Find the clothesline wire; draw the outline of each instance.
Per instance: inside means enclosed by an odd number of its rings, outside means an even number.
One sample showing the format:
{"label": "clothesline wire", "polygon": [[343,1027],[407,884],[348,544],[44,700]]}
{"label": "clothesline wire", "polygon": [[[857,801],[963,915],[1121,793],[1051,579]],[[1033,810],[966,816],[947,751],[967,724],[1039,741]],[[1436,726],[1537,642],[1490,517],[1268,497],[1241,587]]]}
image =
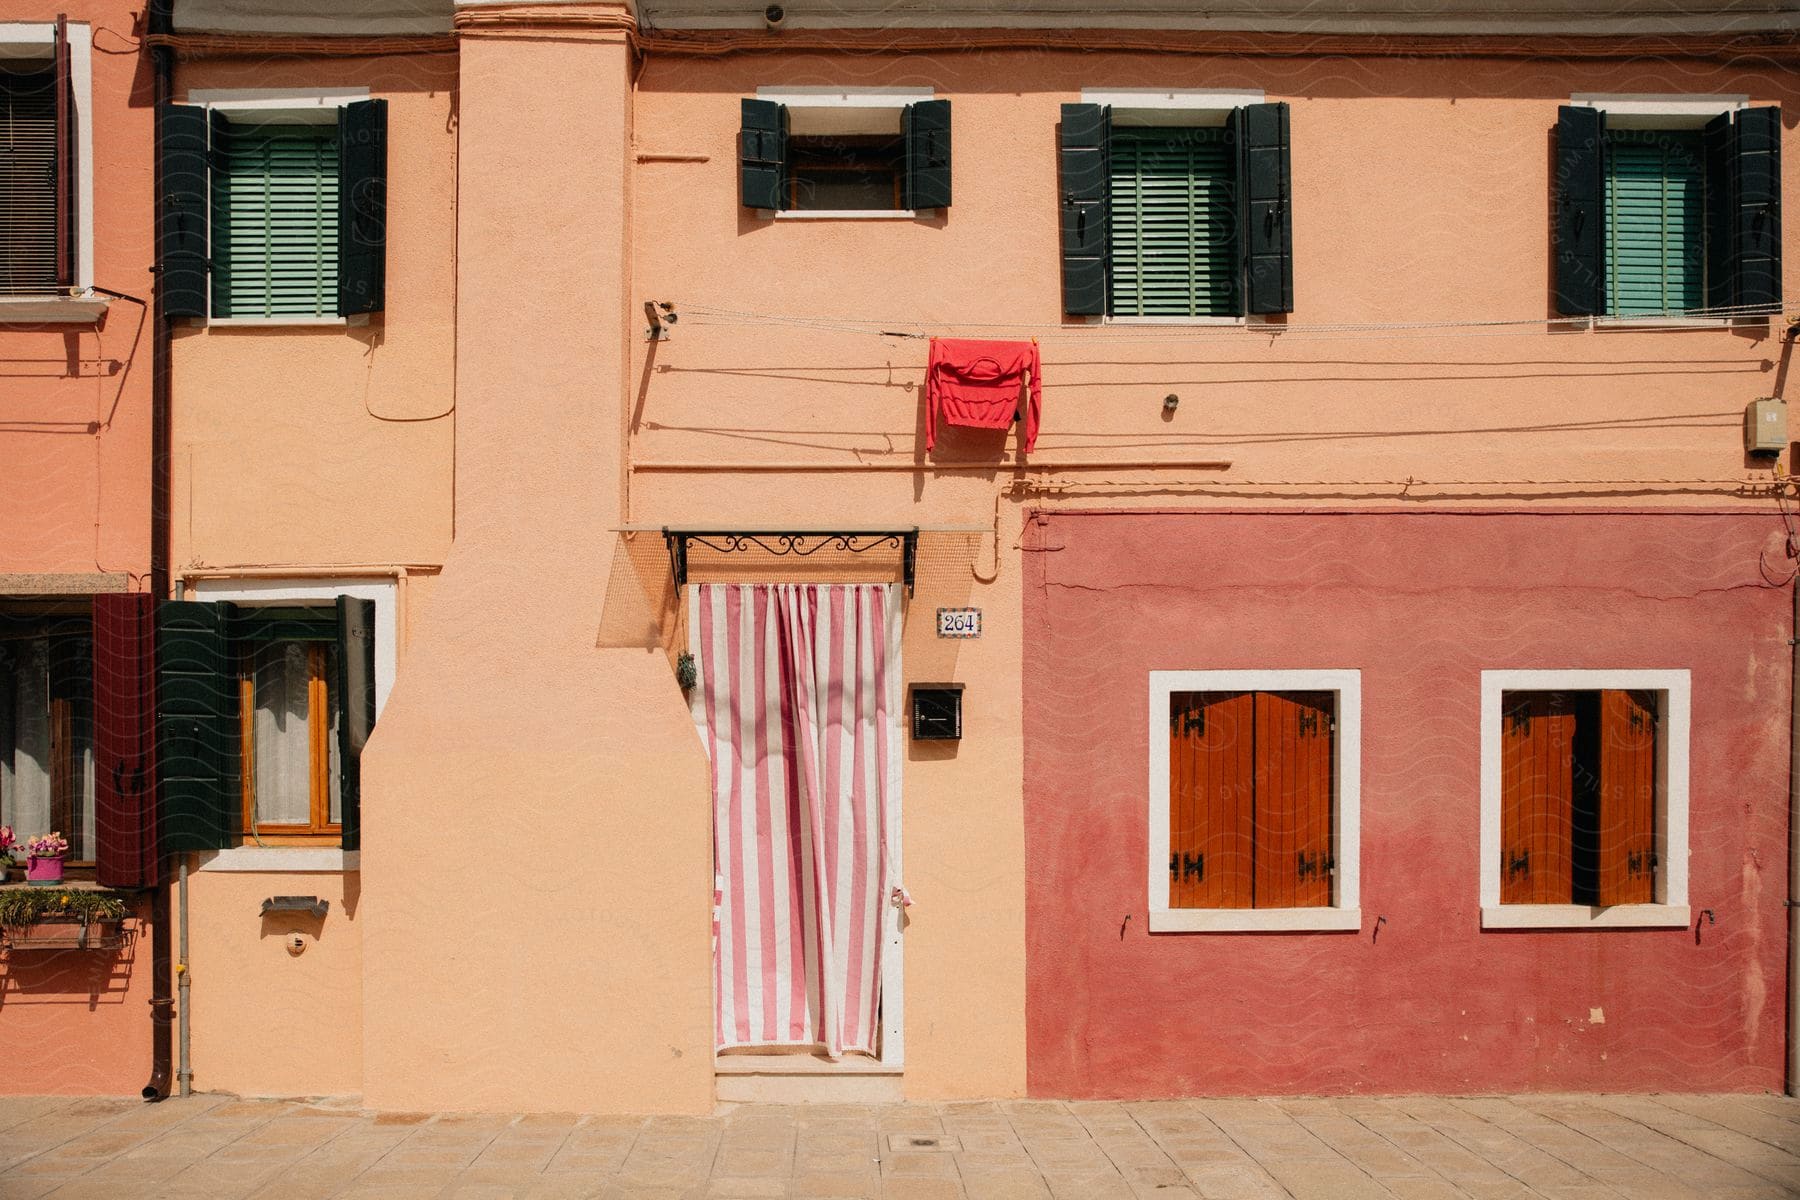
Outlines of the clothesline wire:
{"label": "clothesline wire", "polygon": [[[1033,322],[926,322],[759,312],[702,305],[676,305],[688,326],[764,325],[890,338],[926,339],[937,329],[951,334],[1027,332],[1039,340],[1170,342],[1251,336],[1351,340],[1422,336],[1519,336],[1555,330],[1578,331],[1588,328],[1595,317],[1463,318],[1389,322],[1329,322],[1168,327],[1119,325],[1107,326]],[[1719,319],[1780,315],[1781,305],[1763,303],[1601,317],[1610,326],[1649,325],[1670,320]]]}

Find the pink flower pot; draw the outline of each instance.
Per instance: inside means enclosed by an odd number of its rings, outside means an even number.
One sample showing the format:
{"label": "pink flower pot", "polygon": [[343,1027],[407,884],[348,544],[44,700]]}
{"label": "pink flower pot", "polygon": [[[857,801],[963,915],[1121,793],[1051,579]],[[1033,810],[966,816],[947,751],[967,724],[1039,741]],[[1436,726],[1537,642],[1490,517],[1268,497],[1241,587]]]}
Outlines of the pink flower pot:
{"label": "pink flower pot", "polygon": [[63,859],[59,857],[41,857],[32,855],[28,857],[26,879],[30,884],[47,886],[63,883]]}

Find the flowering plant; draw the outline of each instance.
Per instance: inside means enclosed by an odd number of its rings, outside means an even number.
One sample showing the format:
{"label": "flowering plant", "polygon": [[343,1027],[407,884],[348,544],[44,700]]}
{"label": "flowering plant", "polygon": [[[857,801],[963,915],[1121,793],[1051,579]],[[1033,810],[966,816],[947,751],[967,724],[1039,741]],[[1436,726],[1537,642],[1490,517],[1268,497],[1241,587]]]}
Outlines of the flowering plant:
{"label": "flowering plant", "polygon": [[9,855],[15,843],[14,831],[10,825],[0,825],[0,856]]}
{"label": "flowering plant", "polygon": [[31,838],[26,844],[26,851],[29,856],[40,858],[62,858],[70,851],[70,842],[57,831]]}

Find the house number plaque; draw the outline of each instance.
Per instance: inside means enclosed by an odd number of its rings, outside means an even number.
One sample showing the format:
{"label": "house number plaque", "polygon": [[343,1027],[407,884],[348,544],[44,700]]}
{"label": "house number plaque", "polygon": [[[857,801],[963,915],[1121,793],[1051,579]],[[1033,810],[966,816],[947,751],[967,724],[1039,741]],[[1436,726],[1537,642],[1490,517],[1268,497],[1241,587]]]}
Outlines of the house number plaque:
{"label": "house number plaque", "polygon": [[937,613],[937,635],[941,638],[977,638],[981,636],[982,614],[980,608],[938,608]]}

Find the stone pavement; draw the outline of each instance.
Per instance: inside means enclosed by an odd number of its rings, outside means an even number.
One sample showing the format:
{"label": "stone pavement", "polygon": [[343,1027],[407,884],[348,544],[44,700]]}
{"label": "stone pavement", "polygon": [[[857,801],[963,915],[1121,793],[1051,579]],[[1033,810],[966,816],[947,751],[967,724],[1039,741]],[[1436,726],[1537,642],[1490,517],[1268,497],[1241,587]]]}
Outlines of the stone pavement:
{"label": "stone pavement", "polygon": [[225,1200],[576,1198],[866,1197],[881,1200],[1056,1198],[1062,1200],[1298,1197],[1304,1200],[1543,1198],[1547,1200],[1727,1200],[1800,1195],[1800,1102],[1772,1096],[1656,1095],[1163,1101],[1138,1103],[1025,1101],[882,1106],[728,1107],[709,1119],[366,1113],[344,1106],[203,1096],[151,1105],[124,1099],[0,1097],[0,1196],[10,1200],[156,1197]]}

